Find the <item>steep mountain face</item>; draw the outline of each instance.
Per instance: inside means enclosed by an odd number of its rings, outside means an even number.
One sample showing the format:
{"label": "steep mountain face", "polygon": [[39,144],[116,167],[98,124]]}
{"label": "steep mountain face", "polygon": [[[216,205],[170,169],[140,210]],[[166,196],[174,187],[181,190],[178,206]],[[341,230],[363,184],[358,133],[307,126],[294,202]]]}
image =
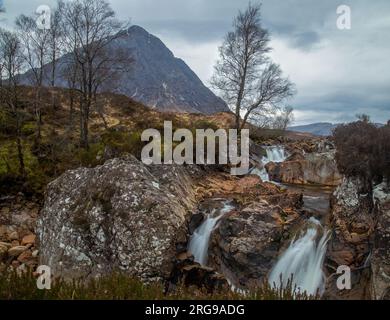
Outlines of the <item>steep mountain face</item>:
{"label": "steep mountain face", "polygon": [[[208,89],[183,60],[176,58],[160,39],[149,33],[141,27],[134,25],[122,33],[111,45],[108,51],[114,54],[119,52],[128,54],[134,61],[128,69],[121,72],[120,77],[113,83],[108,83],[100,90],[123,94],[150,107],[163,111],[202,113],[209,114],[229,110],[225,102]],[[67,67],[68,56],[64,55],[59,61],[56,86],[67,87],[67,82],[61,75]],[[28,85],[28,72],[23,78],[22,82]],[[50,74],[47,69],[45,73]]]}
{"label": "steep mountain face", "polygon": [[170,111],[204,113],[212,113],[229,110],[223,100],[215,96],[201,81],[197,76],[186,64],[183,60],[176,58],[160,39],[152,35],[139,26],[132,26],[127,33],[120,37],[114,44],[114,46],[129,52],[136,61],[129,73],[123,75],[117,91],[145,104],[156,108],[163,111]]}

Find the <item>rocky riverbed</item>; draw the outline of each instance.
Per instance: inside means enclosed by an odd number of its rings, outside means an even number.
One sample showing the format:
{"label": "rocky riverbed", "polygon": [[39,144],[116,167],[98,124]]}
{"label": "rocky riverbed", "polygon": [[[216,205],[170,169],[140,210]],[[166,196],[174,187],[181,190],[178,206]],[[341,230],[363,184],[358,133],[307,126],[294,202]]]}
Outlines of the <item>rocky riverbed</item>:
{"label": "rocky riverbed", "polygon": [[[158,280],[166,283],[166,290],[174,290],[177,282],[211,291],[232,287],[244,290],[265,282],[279,259],[293,244],[292,240],[302,238],[310,228],[307,221],[314,219],[330,232],[323,269],[325,273],[323,297],[332,299],[367,298],[379,299],[388,298],[390,285],[388,241],[390,237],[389,192],[383,184],[369,191],[362,181],[342,178],[334,164],[332,143],[317,140],[295,142],[284,145],[285,157],[281,162],[260,163],[266,154],[260,145],[252,149],[251,157],[253,165],[262,170],[262,175],[253,174],[241,177],[230,176],[223,167],[179,166],[146,166],[132,156],[111,159],[94,168],[80,168],[66,172],[48,185],[43,203],[20,195],[1,199],[0,244],[0,269],[11,267],[21,272],[29,268],[35,269],[38,264],[50,265],[53,275],[71,279],[101,276],[117,270],[139,278],[146,282]],[[335,273],[338,265],[346,265],[352,268],[353,289],[348,291],[337,290]],[[206,245],[202,248],[203,260],[193,256],[190,244],[197,232],[202,235],[205,231],[209,232]],[[316,235],[313,244],[317,245],[325,231]],[[204,222],[213,223],[200,230]],[[276,184],[265,180],[276,180]]]}

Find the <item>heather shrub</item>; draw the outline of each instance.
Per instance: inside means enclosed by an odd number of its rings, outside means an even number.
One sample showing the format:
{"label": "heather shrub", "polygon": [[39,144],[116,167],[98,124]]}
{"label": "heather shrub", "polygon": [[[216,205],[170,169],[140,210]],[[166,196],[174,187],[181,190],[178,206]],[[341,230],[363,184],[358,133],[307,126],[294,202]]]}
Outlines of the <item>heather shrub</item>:
{"label": "heather shrub", "polygon": [[381,127],[375,125],[366,118],[352,123],[339,125],[334,131],[333,136],[336,147],[336,160],[339,171],[346,176],[359,177],[365,181],[377,183],[390,176],[390,126],[388,125]]}

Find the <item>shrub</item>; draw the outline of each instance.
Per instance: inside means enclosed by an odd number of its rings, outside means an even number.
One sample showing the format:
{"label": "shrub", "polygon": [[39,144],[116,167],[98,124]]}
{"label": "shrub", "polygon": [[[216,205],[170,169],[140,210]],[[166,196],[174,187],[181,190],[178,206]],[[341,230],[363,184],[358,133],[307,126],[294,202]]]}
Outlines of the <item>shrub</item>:
{"label": "shrub", "polygon": [[0,111],[0,132],[4,134],[16,134],[16,121],[15,117],[12,117],[12,116],[9,111],[8,112],[5,108],[1,108]]}
{"label": "shrub", "polygon": [[201,120],[198,120],[192,125],[194,129],[211,129],[215,131],[219,129],[219,127],[216,123],[203,119],[199,119]]}
{"label": "shrub", "polygon": [[115,155],[119,155],[125,153],[129,153],[133,155],[139,159],[141,156],[141,152],[143,147],[145,143],[141,139],[141,133],[138,131],[133,132],[118,130],[107,130],[102,136],[102,143],[107,146],[113,151]]}
{"label": "shrub", "polygon": [[381,169],[383,177],[387,180],[388,183],[390,183],[390,121],[389,121],[386,126],[383,127],[379,129],[379,143],[378,150],[380,157],[381,160],[379,166]]}
{"label": "shrub", "polygon": [[389,177],[390,130],[389,125],[379,128],[365,119],[351,123],[339,125],[334,131],[333,135],[336,148],[336,160],[339,171],[346,176],[352,176],[359,177],[368,182],[381,182],[384,178]]}

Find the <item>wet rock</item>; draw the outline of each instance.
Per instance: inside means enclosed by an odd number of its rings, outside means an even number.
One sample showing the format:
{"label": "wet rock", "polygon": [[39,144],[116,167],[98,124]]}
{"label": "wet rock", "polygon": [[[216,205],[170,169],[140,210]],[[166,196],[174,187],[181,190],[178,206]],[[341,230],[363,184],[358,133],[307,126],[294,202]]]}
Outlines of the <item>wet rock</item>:
{"label": "wet rock", "polygon": [[190,220],[188,230],[189,228],[189,233],[192,234],[197,227],[202,223],[204,219],[204,215],[201,213],[199,212],[193,215],[192,215]]}
{"label": "wet rock", "polygon": [[302,151],[297,149],[295,149],[286,159],[287,162],[292,161],[301,161],[305,160],[305,157]]}
{"label": "wet rock", "polygon": [[213,266],[227,276],[232,283],[239,286],[249,286],[261,283],[270,270],[278,254],[281,244],[280,240],[283,236],[284,229],[283,224],[283,210],[278,206],[269,205],[267,202],[263,202],[253,203],[241,210],[236,211],[223,217],[212,236],[209,252],[210,253],[209,262],[212,267]]}
{"label": "wet rock", "polygon": [[48,185],[45,197],[45,202],[38,221],[37,231],[40,253],[40,263],[50,266],[54,275],[67,278],[97,276],[119,269],[129,274],[137,276],[146,281],[167,278],[171,272],[176,250],[175,244],[186,236],[187,224],[195,203],[195,193],[193,189],[193,182],[188,172],[195,169],[188,167],[169,165],[146,166],[132,156],[109,160],[97,168],[80,168],[68,171]]}
{"label": "wet rock", "polygon": [[177,284],[182,284],[188,287],[193,287],[204,290],[210,293],[217,292],[223,290],[227,291],[229,287],[227,281],[223,275],[219,273],[213,268],[202,266],[194,261],[194,257],[188,252],[183,252],[176,256],[175,266],[170,277],[167,291],[174,289]]}
{"label": "wet rock", "polygon": [[[375,219],[374,208],[371,195],[369,197],[370,187],[362,179],[356,178],[344,178],[343,181],[335,191],[331,199],[332,205],[330,221],[331,227],[334,231],[327,250],[326,263],[329,280],[327,284],[327,288],[326,297],[333,299],[364,299],[370,297],[370,266],[369,261],[373,244],[373,240],[375,228]],[[338,290],[336,283],[337,276],[331,276],[341,264],[350,267],[352,275],[353,285],[351,290]]]}
{"label": "wet rock", "polygon": [[371,260],[372,276],[372,299],[385,299],[390,300],[390,188],[384,183],[375,188],[373,194],[376,205],[377,215],[377,224],[375,232],[374,247]]}
{"label": "wet rock", "polygon": [[187,265],[182,268],[182,275],[180,280],[186,287],[195,286],[201,289],[206,289],[210,293],[224,290],[224,291],[228,290],[228,283],[224,276],[218,273],[212,268],[207,267],[196,264],[191,265]]}
{"label": "wet rock", "polygon": [[272,181],[295,184],[319,184],[323,185],[336,186],[340,184],[342,177],[339,173],[334,159],[334,152],[330,152],[326,153],[310,153],[305,155],[304,159],[296,159],[296,157],[292,160],[279,163],[275,163],[271,162],[266,165],[266,169]]}

